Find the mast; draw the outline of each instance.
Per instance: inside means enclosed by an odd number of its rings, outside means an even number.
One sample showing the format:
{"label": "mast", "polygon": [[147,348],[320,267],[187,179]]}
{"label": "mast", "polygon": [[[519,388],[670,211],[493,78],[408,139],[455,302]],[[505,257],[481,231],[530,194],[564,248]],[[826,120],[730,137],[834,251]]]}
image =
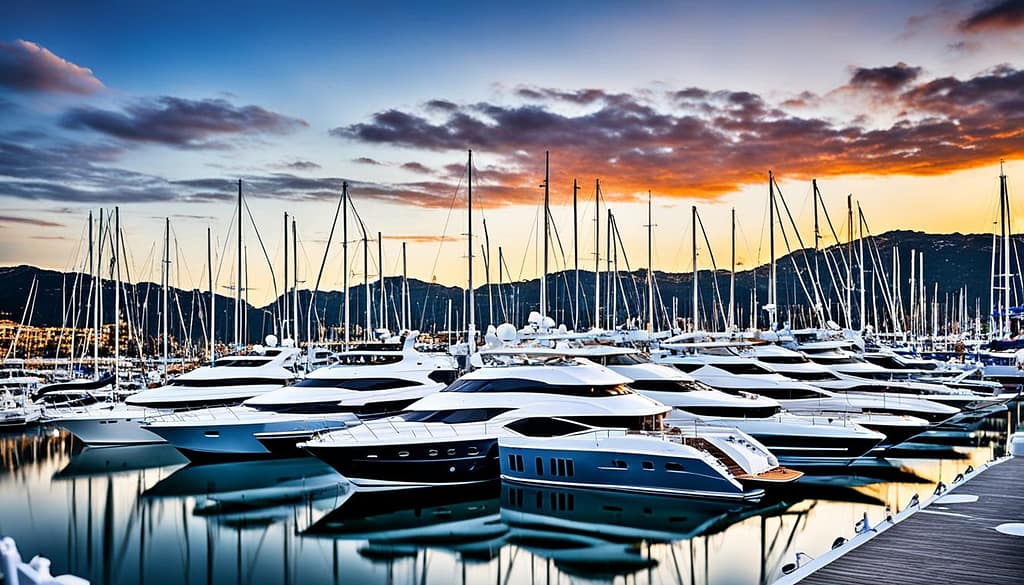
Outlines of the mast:
{"label": "mast", "polygon": [[814,289],[816,309],[819,315],[823,312],[821,293],[819,262],[819,243],[821,238],[818,208],[819,193],[816,179],[812,179],[812,193],[813,205],[814,227]]}
{"label": "mast", "polygon": [[208,227],[207,234],[208,277],[208,284],[210,295],[210,300],[209,349],[209,358],[212,366],[215,359],[215,317],[216,313],[215,304],[215,292],[213,282],[212,251],[212,232],[210,227]]}
{"label": "mast", "polygon": [[846,327],[852,329],[852,290],[853,286],[852,275],[852,268],[853,258],[852,254],[853,248],[853,234],[854,230],[853,223],[852,198],[852,194],[848,194],[847,201],[848,227],[846,275]]}
{"label": "mast", "polygon": [[281,313],[281,332],[282,340],[286,338],[290,337],[290,331],[295,325],[290,323],[289,292],[289,262],[288,213],[284,212],[283,234],[284,236],[284,263],[283,286],[283,295],[281,299],[282,303],[280,307]]}
{"label": "mast", "polygon": [[543,246],[543,274],[541,282],[540,299],[540,312],[542,317],[547,317],[547,282],[549,271],[549,204],[549,151],[545,151],[545,176],[543,184],[544,190],[544,194],[543,213],[544,217]]}
{"label": "mast", "polygon": [[595,179],[595,217],[594,222],[595,226],[594,237],[594,250],[595,262],[594,285],[594,318],[592,328],[600,328],[600,249],[599,245],[600,219],[600,188],[599,179]]}
{"label": "mast", "polygon": [[653,269],[653,254],[652,250],[653,242],[653,220],[652,193],[649,189],[648,206],[647,244],[648,250],[647,290],[648,302],[648,320],[647,329],[649,333],[653,333],[654,329],[654,292]]}
{"label": "mast", "polygon": [[618,241],[616,237],[618,232],[614,216],[609,210],[609,224],[608,235],[609,243],[612,247],[612,252],[610,256],[613,264],[609,274],[612,279],[612,284],[609,288],[609,292],[612,296],[611,298],[612,320],[609,329],[615,329],[617,324],[618,306],[618,292],[620,283],[618,269]]}
{"label": "mast", "polygon": [[237,262],[238,266],[237,270],[236,291],[235,316],[235,343],[236,349],[241,346],[242,338],[242,305],[243,265],[243,248],[242,221],[243,207],[242,180],[238,178],[238,209],[237,232]]}
{"label": "mast", "polygon": [[162,320],[161,325],[162,347],[162,355],[163,359],[162,368],[163,379],[166,383],[168,376],[169,342],[168,338],[169,328],[169,267],[170,263],[169,252],[169,218],[165,218],[164,259],[163,257],[161,278],[162,282]]}
{"label": "mast", "polygon": [[1011,333],[1010,328],[1010,299],[1011,289],[1010,256],[1011,252],[1010,243],[1010,205],[1007,187],[1007,179],[1003,169],[1003,161],[1000,161],[1000,195],[1002,215],[1001,222],[1002,239],[1003,265],[1003,318],[1001,324],[1004,336],[1009,337]]}
{"label": "mast", "polygon": [[99,211],[97,241],[97,264],[96,268],[97,274],[96,320],[96,363],[99,364],[99,347],[101,332],[103,325],[103,252],[104,233],[103,224],[104,211],[101,207]]}
{"label": "mast", "polygon": [[697,213],[696,206],[691,206],[692,230],[692,238],[691,242],[692,250],[692,270],[693,292],[692,298],[693,322],[693,331],[699,330],[699,304],[698,281],[697,256],[697,240],[696,236],[697,222]]}
{"label": "mast", "polygon": [[89,263],[90,275],[93,281],[92,284],[94,301],[92,309],[93,317],[93,330],[94,334],[93,345],[93,370],[94,378],[98,379],[99,375],[99,323],[98,298],[100,293],[98,273],[99,275],[98,262],[94,262],[94,247],[96,243],[93,232],[93,217],[91,209],[89,215],[89,239],[90,243],[89,252]]}
{"label": "mast", "polygon": [[859,325],[862,332],[865,328],[866,312],[866,296],[865,277],[864,254],[864,214],[859,202],[857,206],[858,218],[858,231],[859,229],[858,245],[859,249],[858,258],[860,293],[860,306]]}
{"label": "mast", "polygon": [[291,224],[292,232],[292,252],[293,256],[292,269],[292,281],[293,279],[291,310],[292,310],[292,320],[291,331],[295,348],[299,347],[298,301],[298,284],[297,231],[296,219],[293,215]]}
{"label": "mast", "polygon": [[378,251],[379,279],[378,278],[380,299],[379,310],[379,326],[384,329],[387,329],[386,316],[386,299],[384,275],[384,263],[382,245],[382,233],[378,231]]}
{"label": "mast", "polygon": [[407,264],[407,243],[402,241],[402,305],[401,309],[402,327],[403,330],[409,330],[408,299],[408,287]]}
{"label": "mast", "polygon": [[343,205],[342,217],[343,221],[343,240],[342,244],[343,252],[343,285],[344,307],[344,338],[345,348],[347,351],[350,341],[350,305],[348,255],[348,202],[347,181],[343,181],[343,191],[342,195]]}
{"label": "mast", "polygon": [[472,150],[468,150],[468,172],[467,221],[467,243],[468,259],[467,257],[468,295],[467,348],[467,355],[473,355],[475,348],[475,303],[473,281],[473,254],[472,231],[472,183],[473,173]]}
{"label": "mast", "polygon": [[364,340],[372,340],[372,322],[371,293],[369,281],[368,264],[369,260],[368,241],[368,236],[364,223],[360,217],[359,221],[363,237],[363,256],[364,294],[365,316]]}
{"label": "mast", "polygon": [[774,179],[772,171],[769,170],[769,250],[770,257],[769,278],[768,301],[768,313],[769,329],[775,329],[777,318],[777,290],[775,248],[775,212]]}
{"label": "mast", "polygon": [[734,328],[736,324],[735,318],[735,282],[736,260],[736,215],[735,208],[732,208],[731,213],[731,261],[730,282],[729,305],[729,310],[728,325],[730,330]]}
{"label": "mast", "polygon": [[484,242],[483,254],[485,273],[485,278],[488,300],[488,326],[494,325],[494,314],[493,291],[491,280],[491,250],[489,240],[489,233],[487,228],[486,217],[482,217],[485,244]]}
{"label": "mast", "polygon": [[115,295],[114,334],[114,389],[116,392],[119,388],[119,368],[120,346],[120,326],[121,282],[120,247],[119,208],[115,205],[115,218],[114,241],[112,256],[116,266]]}
{"label": "mast", "polygon": [[573,245],[574,265],[575,281],[573,311],[573,330],[579,330],[579,304],[580,282],[579,265],[578,242],[578,217],[577,196],[579,189],[576,178],[573,181]]}
{"label": "mast", "polygon": [[606,328],[610,330],[614,328],[617,310],[614,304],[614,296],[617,290],[617,287],[613,279],[618,275],[613,275],[612,268],[613,259],[612,252],[612,247],[614,242],[613,231],[613,216],[610,209],[606,209],[607,220],[606,253],[606,275],[608,279],[606,295],[607,295]]}

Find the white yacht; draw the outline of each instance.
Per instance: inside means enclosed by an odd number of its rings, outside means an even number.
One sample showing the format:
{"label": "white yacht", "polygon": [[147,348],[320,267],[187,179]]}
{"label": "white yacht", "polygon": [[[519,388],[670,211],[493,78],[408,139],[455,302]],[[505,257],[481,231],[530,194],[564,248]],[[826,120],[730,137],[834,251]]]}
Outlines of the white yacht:
{"label": "white yacht", "polygon": [[114,402],[99,403],[59,418],[56,423],[70,431],[86,444],[132,444],[164,442],[163,438],[142,427],[143,423],[154,416],[189,410],[236,404],[254,396],[282,388],[293,381],[296,376],[293,367],[299,350],[293,347],[268,347],[256,346],[251,354],[225,356],[218,359],[210,366],[203,366],[172,379],[164,386],[139,392],[128,397],[124,403]]}
{"label": "white yacht", "polygon": [[557,436],[579,431],[579,424],[640,430],[660,428],[661,418],[671,409],[628,388],[629,379],[586,360],[564,358],[563,356],[489,355],[485,366],[463,376],[444,390],[419,399],[399,415],[316,436],[299,446],[326,462],[357,486],[423,486],[496,480],[499,474],[497,439],[501,436]]}
{"label": "white yacht", "polygon": [[362,346],[336,356],[336,364],[313,371],[298,383],[248,399],[240,406],[170,414],[152,419],[143,426],[146,430],[162,437],[192,459],[298,456],[307,454],[295,448],[296,443],[309,439],[314,433],[360,423],[361,419],[395,414],[422,397],[440,390],[457,377],[457,365],[453,357],[444,354],[421,352],[414,346],[419,333],[414,331],[400,344],[372,345]]}

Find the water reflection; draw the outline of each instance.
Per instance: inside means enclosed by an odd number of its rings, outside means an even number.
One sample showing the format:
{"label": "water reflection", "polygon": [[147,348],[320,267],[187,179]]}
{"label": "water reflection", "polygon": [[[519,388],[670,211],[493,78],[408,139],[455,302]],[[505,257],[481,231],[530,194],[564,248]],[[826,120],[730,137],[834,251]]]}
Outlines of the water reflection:
{"label": "water reflection", "polygon": [[435,490],[356,492],[334,471],[311,458],[191,466],[165,445],[84,449],[69,436],[48,428],[0,438],[0,532],[16,537],[22,550],[51,556],[55,571],[80,574],[96,583],[178,584],[347,583],[491,583],[506,585],[588,582],[742,584],[770,582],[798,550],[817,556],[838,536],[848,536],[865,511],[875,522],[889,509],[900,510],[914,494],[928,495],[937,481],[947,482],[969,465],[977,466],[1004,452],[1008,431],[1016,426],[1019,404],[974,428],[932,437],[880,459],[847,468],[818,470],[755,506],[498,484]]}

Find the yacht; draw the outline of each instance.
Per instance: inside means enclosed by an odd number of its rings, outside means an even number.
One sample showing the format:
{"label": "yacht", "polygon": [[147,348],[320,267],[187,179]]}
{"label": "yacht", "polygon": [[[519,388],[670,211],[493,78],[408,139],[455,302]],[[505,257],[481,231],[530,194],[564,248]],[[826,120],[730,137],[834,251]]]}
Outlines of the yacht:
{"label": "yacht", "polygon": [[580,431],[556,437],[505,436],[498,439],[502,480],[532,485],[595,489],[608,491],[756,502],[766,493],[759,485],[788,483],[798,479],[804,474],[779,467],[777,460],[765,447],[738,431],[721,429],[716,433],[706,429],[688,434],[677,428],[672,432],[631,432],[624,429],[601,429],[580,425]]}
{"label": "yacht", "polygon": [[319,435],[299,446],[326,462],[359,487],[404,486],[408,487],[477,482],[498,479],[498,436],[557,436],[578,431],[579,424],[640,430],[660,428],[661,418],[671,409],[628,388],[629,379],[586,360],[554,356],[535,356],[511,354],[490,354],[482,367],[469,373],[441,391],[414,402],[402,414]]}
{"label": "yacht", "polygon": [[97,445],[157,443],[165,440],[142,426],[150,418],[182,411],[237,404],[251,397],[282,388],[292,382],[296,376],[293,369],[299,350],[293,347],[270,347],[256,346],[250,354],[229,355],[217,359],[212,365],[200,367],[170,380],[165,386],[141,391],[130,396],[123,402],[107,402],[97,404],[59,418],[56,423],[74,434],[84,443]]}
{"label": "yacht", "polygon": [[445,354],[421,352],[414,346],[419,333],[414,331],[407,336],[402,344],[393,344],[361,346],[336,356],[336,364],[315,370],[298,383],[248,399],[240,406],[174,413],[152,419],[143,426],[146,430],[162,437],[192,459],[227,458],[290,457],[307,455],[295,447],[297,443],[308,439],[315,433],[361,423],[362,419],[395,414],[422,397],[439,391],[456,378],[458,372],[454,358]]}

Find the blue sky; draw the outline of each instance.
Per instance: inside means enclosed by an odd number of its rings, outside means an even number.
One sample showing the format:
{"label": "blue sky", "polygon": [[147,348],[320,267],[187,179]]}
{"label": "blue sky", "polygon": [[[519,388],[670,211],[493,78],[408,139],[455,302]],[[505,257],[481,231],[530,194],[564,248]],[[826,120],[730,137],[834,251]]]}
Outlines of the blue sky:
{"label": "blue sky", "polygon": [[[1020,136],[1006,136],[992,125],[1002,122],[1014,132],[1013,95],[1022,79],[1021,2],[1000,2],[731,2],[391,3],[179,2],[10,2],[0,23],[0,42],[12,60],[28,53],[20,39],[78,68],[88,68],[99,88],[77,91],[30,88],[0,71],[0,133],[13,150],[0,151],[0,217],[0,262],[73,269],[87,211],[120,202],[139,275],[152,269],[143,252],[155,246],[163,216],[171,216],[191,274],[204,271],[203,237],[208,224],[224,239],[232,211],[225,185],[239,176],[251,180],[253,212],[280,262],[280,215],[287,210],[298,218],[309,266],[317,265],[334,206],[332,190],[342,178],[357,183],[352,193],[370,230],[386,233],[385,268],[396,266],[401,239],[409,240],[416,277],[462,283],[463,247],[451,241],[465,231],[462,216],[448,211],[467,148],[475,148],[491,235],[514,260],[513,277],[534,275],[535,224],[544,149],[551,148],[561,233],[569,232],[568,185],[578,176],[589,199],[594,177],[602,177],[635,258],[642,258],[644,207],[636,198],[648,188],[655,190],[665,232],[657,235],[656,268],[685,269],[689,236],[679,232],[691,204],[699,204],[715,229],[712,245],[725,246],[724,223],[734,205],[750,238],[739,255],[749,264],[763,260],[764,184],[759,178],[771,165],[806,220],[810,176],[819,176],[830,205],[840,205],[849,191],[862,201],[877,231],[897,227],[942,231],[987,231],[999,158],[1006,158],[1012,186],[1023,150]],[[18,156],[43,160],[44,153],[55,161],[43,170],[23,164]],[[652,142],[645,137],[666,125],[681,128]],[[840,143],[818,149],[819,140],[850,140],[849,155]],[[958,208],[966,193],[983,204]],[[341,280],[336,269],[328,276],[329,288]],[[936,196],[946,203],[920,212]],[[672,98],[690,87],[698,97]]]}

